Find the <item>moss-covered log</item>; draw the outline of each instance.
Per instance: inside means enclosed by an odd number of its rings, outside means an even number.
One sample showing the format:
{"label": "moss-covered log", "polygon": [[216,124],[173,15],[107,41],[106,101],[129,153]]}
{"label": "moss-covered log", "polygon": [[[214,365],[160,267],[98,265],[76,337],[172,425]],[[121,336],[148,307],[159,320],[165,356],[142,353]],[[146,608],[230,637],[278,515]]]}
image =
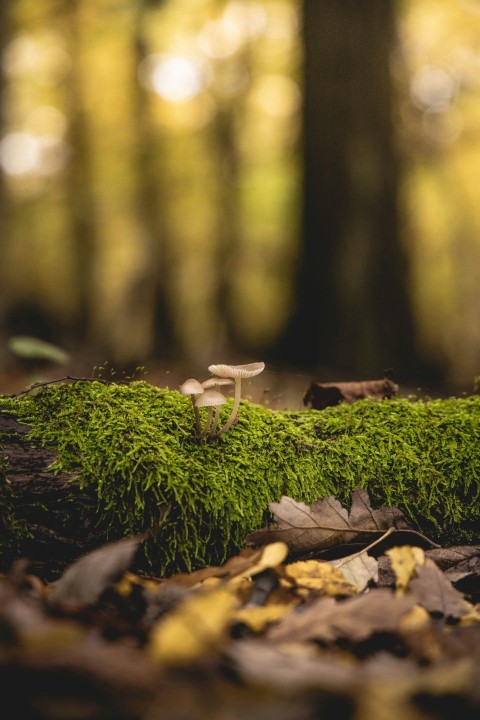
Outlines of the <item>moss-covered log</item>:
{"label": "moss-covered log", "polygon": [[[0,464],[0,564],[4,566],[16,555],[31,557],[37,566],[47,565],[54,573],[83,552],[107,540],[147,531],[151,534],[146,546],[153,572],[160,574],[219,562],[242,546],[246,534],[267,522],[268,502],[287,495],[310,504],[321,496],[335,495],[347,506],[354,487],[366,487],[374,505],[395,504],[403,510],[413,526],[443,544],[478,541],[480,518],[480,396],[424,401],[397,399],[378,401],[368,400],[319,411],[290,412],[273,410],[243,401],[237,425],[218,440],[198,442],[195,435],[191,401],[180,393],[139,382],[126,385],[81,382],[47,387],[15,399],[1,398]],[[231,407],[223,408],[225,420]]]}
{"label": "moss-covered log", "polygon": [[29,428],[15,420],[12,415],[2,412],[0,416],[0,570],[6,569],[15,557],[30,558],[37,573],[50,579],[55,576],[81,553],[98,546],[98,530],[96,526],[97,497],[93,486],[81,488],[79,484],[71,481],[71,474],[48,470],[56,457],[55,451],[40,447],[29,439]]}

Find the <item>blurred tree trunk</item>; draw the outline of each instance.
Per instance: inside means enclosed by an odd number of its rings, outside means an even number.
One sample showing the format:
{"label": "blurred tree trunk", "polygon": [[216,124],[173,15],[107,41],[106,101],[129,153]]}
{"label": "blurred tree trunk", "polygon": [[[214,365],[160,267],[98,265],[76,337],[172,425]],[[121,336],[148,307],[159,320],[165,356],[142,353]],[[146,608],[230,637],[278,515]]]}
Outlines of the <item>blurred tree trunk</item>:
{"label": "blurred tree trunk", "polygon": [[[0,168],[0,286],[3,290],[0,294],[0,365],[1,367],[4,351],[6,338],[2,336],[6,306],[5,288],[7,287],[7,270],[5,258],[8,239],[8,207],[7,190],[4,174]],[[12,4],[10,0],[3,0],[0,4],[0,58],[3,58],[8,43],[10,38],[10,15]],[[3,67],[0,63],[0,138],[3,137],[5,130],[6,108],[6,81],[5,72]]]}
{"label": "blurred tree trunk", "polygon": [[151,116],[151,109],[148,93],[138,80],[138,69],[149,53],[144,36],[144,28],[145,14],[153,3],[149,0],[140,0],[135,8],[133,34],[134,54],[133,80],[134,86],[134,120],[136,132],[137,192],[138,208],[143,227],[143,235],[146,248],[146,255],[149,259],[142,285],[143,308],[139,307],[141,313],[148,313],[151,336],[149,346],[156,357],[169,358],[174,356],[174,335],[168,278],[169,274],[168,229],[166,221],[164,184],[166,180],[162,160],[162,130],[155,126]]}
{"label": "blurred tree trunk", "polygon": [[412,311],[409,303],[407,258],[401,244],[397,203],[398,162],[395,153],[392,92],[389,62],[395,39],[395,2],[391,0],[373,0],[367,3],[356,0],[304,0],[305,93],[303,154],[304,164],[303,253],[299,263],[296,293],[297,302],[289,327],[276,349],[277,357],[293,366],[308,369],[322,367],[374,376],[391,366],[401,378],[418,377],[420,362],[415,349]]}
{"label": "blurred tree trunk", "polygon": [[71,0],[65,7],[65,23],[68,34],[68,45],[72,61],[66,91],[66,107],[69,123],[69,140],[74,151],[67,175],[69,186],[69,203],[71,231],[75,257],[76,285],[72,290],[76,294],[77,314],[74,323],[77,340],[82,343],[91,341],[91,317],[95,310],[93,283],[93,277],[95,261],[97,219],[93,188],[92,162],[88,132],[87,112],[82,79],[83,52],[81,30],[83,19],[83,0]]}
{"label": "blurred tree trunk", "polygon": [[219,182],[216,195],[218,227],[218,242],[216,262],[216,301],[218,332],[220,354],[238,350],[243,344],[238,332],[235,315],[235,297],[234,282],[236,265],[241,251],[241,234],[239,224],[238,201],[239,159],[235,135],[234,116],[231,108],[220,101],[212,128],[214,136],[215,151],[218,166]]}

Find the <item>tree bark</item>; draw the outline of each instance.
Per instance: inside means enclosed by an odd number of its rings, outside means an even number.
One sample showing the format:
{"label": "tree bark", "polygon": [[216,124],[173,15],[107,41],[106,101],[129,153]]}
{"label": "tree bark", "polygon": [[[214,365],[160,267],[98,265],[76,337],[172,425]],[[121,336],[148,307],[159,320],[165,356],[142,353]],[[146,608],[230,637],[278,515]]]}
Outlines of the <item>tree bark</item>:
{"label": "tree bark", "polygon": [[3,488],[9,488],[12,492],[11,499],[16,527],[21,523],[26,533],[18,532],[13,542],[9,521],[3,514],[5,508],[4,497],[1,498],[0,523],[0,541],[2,549],[9,548],[1,559],[0,570],[7,570],[12,559],[20,557],[30,560],[32,571],[49,580],[54,579],[72,562],[81,555],[95,548],[106,540],[103,531],[97,524],[96,499],[90,489],[82,489],[66,474],[57,474],[48,468],[55,459],[55,453],[35,445],[29,439],[29,428],[19,423],[11,416],[0,412],[0,436],[2,440],[2,454],[6,460],[4,469],[0,464],[0,497]]}
{"label": "tree bark", "polygon": [[142,229],[146,260],[144,272],[132,293],[135,304],[132,309],[132,297],[129,302],[130,312],[141,318],[149,334],[143,359],[153,356],[171,359],[177,350],[173,321],[171,290],[169,284],[171,269],[170,235],[166,216],[165,197],[168,180],[163,162],[165,139],[163,131],[156,127],[152,114],[150,94],[138,80],[138,69],[150,52],[143,25],[149,6],[148,0],[143,0],[136,5],[132,33],[133,52],[132,89],[134,121],[137,140],[134,151],[137,177],[137,203],[139,216],[142,220]]}
{"label": "tree bark", "polygon": [[69,216],[76,280],[74,287],[76,306],[76,316],[73,321],[75,327],[68,329],[74,332],[79,343],[92,343],[92,315],[95,305],[94,278],[97,259],[98,234],[97,230],[98,222],[93,179],[93,160],[89,142],[88,111],[82,77],[82,0],[73,0],[64,6],[64,18],[68,44],[72,61],[68,81],[65,90],[65,101],[69,124],[69,142],[74,151],[66,176],[68,187]]}
{"label": "tree bark", "polygon": [[370,2],[304,0],[305,92],[303,150],[304,164],[303,243],[296,281],[296,304],[289,327],[279,344],[278,358],[283,357],[293,366],[306,369],[322,367],[375,377],[386,368],[394,367],[403,380],[417,377],[421,363],[415,347],[414,326],[408,291],[408,261],[401,242],[397,201],[398,162],[395,149],[392,90],[389,62],[395,43],[395,3],[391,0]]}

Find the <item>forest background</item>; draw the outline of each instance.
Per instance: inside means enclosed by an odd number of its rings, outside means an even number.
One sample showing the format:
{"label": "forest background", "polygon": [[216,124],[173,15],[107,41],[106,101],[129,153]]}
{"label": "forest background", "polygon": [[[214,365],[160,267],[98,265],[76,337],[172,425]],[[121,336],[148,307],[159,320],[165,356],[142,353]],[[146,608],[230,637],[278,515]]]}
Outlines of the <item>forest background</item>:
{"label": "forest background", "polygon": [[398,383],[429,392],[470,392],[480,371],[480,6],[479,0],[343,0],[4,0],[0,5],[0,391],[11,390],[16,374],[34,368],[12,351],[12,339],[25,334],[54,343],[69,353],[71,367],[87,372],[106,361],[126,372],[142,364],[161,385],[173,365],[192,375],[204,373],[209,363],[267,361],[266,383],[295,377],[303,390],[310,380],[374,379],[391,367]]}

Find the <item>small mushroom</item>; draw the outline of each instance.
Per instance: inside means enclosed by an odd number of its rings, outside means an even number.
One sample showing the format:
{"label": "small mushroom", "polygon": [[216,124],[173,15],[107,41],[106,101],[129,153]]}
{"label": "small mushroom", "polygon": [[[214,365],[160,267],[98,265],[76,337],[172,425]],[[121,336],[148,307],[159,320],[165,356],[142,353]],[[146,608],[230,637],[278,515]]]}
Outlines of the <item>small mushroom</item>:
{"label": "small mushroom", "polygon": [[[234,380],[230,378],[212,377],[202,382],[202,384],[205,389],[212,388],[218,388],[227,385],[234,385]],[[215,412],[215,415],[210,428],[209,434],[213,436],[217,430],[220,418],[220,413],[221,405],[217,405]]]}
{"label": "small mushroom", "polygon": [[236,418],[240,402],[241,394],[241,380],[253,377],[259,374],[264,370],[265,366],[264,362],[258,362],[242,365],[231,365],[221,364],[208,366],[209,371],[220,378],[229,378],[235,380],[235,391],[234,402],[230,416],[222,428],[217,432],[216,436],[219,437],[225,433],[232,425]]}
{"label": "small mushroom", "polygon": [[197,434],[199,437],[201,432],[200,419],[200,414],[198,409],[195,404],[196,397],[204,393],[204,386],[197,380],[193,378],[189,378],[180,385],[179,391],[184,395],[188,395],[190,396],[195,416],[195,425]]}
{"label": "small mushroom", "polygon": [[198,413],[198,408],[203,407],[208,407],[208,412],[207,419],[204,427],[199,434],[199,438],[202,439],[208,434],[212,426],[213,412],[214,407],[219,411],[220,406],[226,403],[226,399],[223,394],[213,389],[209,388],[204,391],[201,395],[199,395],[195,403],[195,406]]}

